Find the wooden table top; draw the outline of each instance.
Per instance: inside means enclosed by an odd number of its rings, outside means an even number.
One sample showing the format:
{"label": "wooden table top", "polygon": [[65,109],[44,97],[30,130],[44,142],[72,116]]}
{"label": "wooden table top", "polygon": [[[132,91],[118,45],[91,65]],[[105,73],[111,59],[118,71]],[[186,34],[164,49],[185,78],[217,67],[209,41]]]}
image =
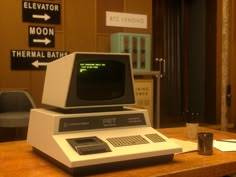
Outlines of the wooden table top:
{"label": "wooden table top", "polygon": [[[236,152],[224,152],[214,149],[213,155],[207,156],[200,155],[196,152],[192,152],[180,154],[175,154],[173,161],[167,163],[129,169],[100,174],[95,174],[90,176],[97,177],[144,177],[206,177],[218,177],[228,174],[236,174]],[[16,141],[10,142],[0,143],[0,176],[3,177],[69,177],[70,175],[51,163],[36,154],[32,151],[32,147],[25,141]],[[184,140],[188,140],[185,134],[185,127],[181,127],[179,128],[173,128],[159,129],[159,131],[168,137],[172,138],[176,138]],[[200,127],[199,130],[202,131],[214,132],[214,139],[236,139],[236,134],[232,133],[226,132]]]}

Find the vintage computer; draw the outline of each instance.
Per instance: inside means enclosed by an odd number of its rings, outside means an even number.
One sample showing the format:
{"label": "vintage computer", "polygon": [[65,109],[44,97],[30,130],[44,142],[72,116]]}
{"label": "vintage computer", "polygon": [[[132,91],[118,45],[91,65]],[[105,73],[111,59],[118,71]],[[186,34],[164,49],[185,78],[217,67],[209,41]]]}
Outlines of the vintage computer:
{"label": "vintage computer", "polygon": [[49,63],[47,67],[43,92],[42,103],[49,105],[51,106],[47,108],[31,109],[27,140],[27,142],[32,145],[34,151],[58,165],[73,174],[85,174],[125,167],[131,168],[133,166],[171,161],[176,153],[181,152],[181,147],[153,128],[151,126],[147,110],[132,107],[130,106],[135,104],[135,99],[131,58],[129,54],[109,53],[97,53],[75,52]]}

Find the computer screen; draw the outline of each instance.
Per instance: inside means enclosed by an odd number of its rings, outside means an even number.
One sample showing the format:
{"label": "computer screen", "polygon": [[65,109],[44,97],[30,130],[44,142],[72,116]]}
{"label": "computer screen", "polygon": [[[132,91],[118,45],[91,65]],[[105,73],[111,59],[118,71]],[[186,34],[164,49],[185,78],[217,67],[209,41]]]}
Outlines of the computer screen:
{"label": "computer screen", "polygon": [[107,100],[119,98],[123,96],[124,95],[125,87],[125,64],[119,61],[109,60],[95,60],[91,59],[93,60],[89,60],[81,61],[79,64],[79,72],[77,72],[77,96],[82,99],[85,100]]}
{"label": "computer screen", "polygon": [[135,99],[133,81],[133,77],[131,59],[129,54],[113,53],[95,53],[75,52],[66,56],[49,63],[47,67],[44,86],[42,103],[64,109],[79,108],[89,108],[125,106],[126,105],[135,104]]}

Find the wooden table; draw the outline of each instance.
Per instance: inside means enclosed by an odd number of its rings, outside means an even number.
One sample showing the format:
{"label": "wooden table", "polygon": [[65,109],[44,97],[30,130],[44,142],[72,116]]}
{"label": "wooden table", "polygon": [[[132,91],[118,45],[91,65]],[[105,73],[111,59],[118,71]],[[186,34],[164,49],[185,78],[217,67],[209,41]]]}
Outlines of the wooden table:
{"label": "wooden table", "polygon": [[[101,174],[96,174],[91,176],[96,177],[167,177],[219,177],[228,174],[236,174],[236,152],[222,152],[214,148],[214,154],[210,156],[206,156],[200,155],[196,152],[191,152],[182,154],[178,154],[174,156],[174,160],[168,163],[136,168],[125,170],[115,171],[107,173]],[[58,167],[32,152],[32,147],[25,141],[16,141],[12,142],[0,143],[0,176],[3,177],[69,177],[70,175],[59,168]],[[160,129],[158,130],[167,136],[180,139],[187,140],[185,133],[185,127],[175,128]],[[217,139],[232,138],[236,139],[236,134],[234,133],[225,132],[211,129],[208,129],[200,127],[200,131],[206,131],[214,133],[214,138]]]}

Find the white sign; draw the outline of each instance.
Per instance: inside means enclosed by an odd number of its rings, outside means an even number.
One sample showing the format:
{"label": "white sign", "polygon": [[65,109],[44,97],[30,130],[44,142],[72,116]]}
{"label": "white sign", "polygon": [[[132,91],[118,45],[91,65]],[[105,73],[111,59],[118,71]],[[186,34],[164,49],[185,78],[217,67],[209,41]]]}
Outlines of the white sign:
{"label": "white sign", "polygon": [[106,14],[106,26],[123,27],[137,28],[141,28],[146,29],[147,27],[147,15],[134,14],[128,13],[113,12],[107,11]]}

